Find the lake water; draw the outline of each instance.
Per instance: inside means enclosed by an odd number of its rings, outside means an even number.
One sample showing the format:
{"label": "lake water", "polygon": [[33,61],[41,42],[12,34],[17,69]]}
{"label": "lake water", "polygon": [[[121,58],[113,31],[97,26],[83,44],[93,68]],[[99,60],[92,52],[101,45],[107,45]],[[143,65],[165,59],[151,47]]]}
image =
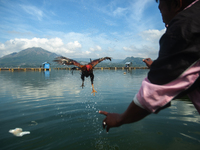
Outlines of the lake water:
{"label": "lake water", "polygon": [[[73,75],[69,70],[53,70],[50,72],[18,72],[0,71],[0,150],[27,150],[31,149],[38,150],[48,150],[52,149],[59,150],[70,150],[74,149],[93,150],[116,150],[120,149],[125,150],[155,150],[159,149],[166,150],[173,150],[177,149],[186,150],[199,150],[200,146],[200,116],[197,112],[194,107],[189,101],[178,100],[172,101],[172,106],[162,111],[158,114],[152,114],[140,121],[132,124],[124,125],[118,128],[114,128],[110,129],[109,133],[102,129],[102,121],[105,117],[97,112],[100,110],[122,113],[128,106],[140,87],[142,80],[146,77],[148,70],[94,70],[95,79],[94,80],[94,86],[98,93],[95,96],[91,95],[92,88],[91,87],[90,79],[86,77],[84,89],[80,88],[81,82],[79,71],[74,71]],[[16,137],[7,131],[19,127],[26,131],[30,131],[30,134],[22,137]]]}

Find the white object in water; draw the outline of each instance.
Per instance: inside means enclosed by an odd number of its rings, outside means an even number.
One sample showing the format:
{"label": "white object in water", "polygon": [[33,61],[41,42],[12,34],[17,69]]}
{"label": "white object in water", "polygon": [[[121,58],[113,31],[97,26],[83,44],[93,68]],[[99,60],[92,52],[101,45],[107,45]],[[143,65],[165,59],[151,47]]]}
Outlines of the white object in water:
{"label": "white object in water", "polygon": [[17,128],[9,130],[9,132],[16,136],[21,137],[24,135],[29,134],[31,133],[28,131],[26,131],[22,132],[22,128]]}

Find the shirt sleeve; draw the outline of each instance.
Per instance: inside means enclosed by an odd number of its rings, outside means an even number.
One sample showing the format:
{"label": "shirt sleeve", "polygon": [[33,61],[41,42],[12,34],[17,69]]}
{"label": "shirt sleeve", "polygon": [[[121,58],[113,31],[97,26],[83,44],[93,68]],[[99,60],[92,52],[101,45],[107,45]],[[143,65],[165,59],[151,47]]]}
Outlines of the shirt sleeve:
{"label": "shirt sleeve", "polygon": [[139,107],[144,109],[144,108],[140,103],[137,98],[137,94],[136,94],[133,99],[133,101],[138,107],[139,105]]}
{"label": "shirt sleeve", "polygon": [[154,113],[159,109],[163,107],[169,103],[172,99],[182,92],[186,90],[196,81],[199,76],[200,72],[200,61],[197,62],[197,63],[188,69],[179,77],[175,80],[171,82],[164,85],[160,85],[152,84],[146,77],[142,82],[142,84],[139,91],[134,98],[134,100],[133,100],[139,107],[143,108],[152,113]]}

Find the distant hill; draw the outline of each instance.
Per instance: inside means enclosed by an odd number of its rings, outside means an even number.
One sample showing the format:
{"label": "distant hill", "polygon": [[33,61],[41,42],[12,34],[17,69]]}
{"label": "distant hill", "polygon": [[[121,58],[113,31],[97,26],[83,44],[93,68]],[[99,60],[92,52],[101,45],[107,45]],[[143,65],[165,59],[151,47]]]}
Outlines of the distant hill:
{"label": "distant hill", "polygon": [[0,58],[0,67],[38,67],[42,65],[42,63],[47,62],[52,63],[52,60],[59,55],[50,52],[41,48],[35,47],[32,48],[29,48],[21,51],[17,53],[16,52],[5,56]]}
{"label": "distant hill", "polygon": [[128,62],[132,62],[132,66],[139,67],[141,67],[146,66],[144,62],[143,61],[144,58],[136,57],[131,56],[133,57],[128,57],[120,63],[126,64],[124,63]]}
{"label": "distant hill", "polygon": [[[23,68],[27,67],[38,67],[42,66],[42,63],[47,62],[49,62],[50,63],[52,67],[68,67],[66,66],[59,65],[54,62],[53,63],[54,58],[60,56],[55,53],[52,53],[39,47],[31,47],[33,48],[28,48],[17,53],[16,52],[5,56],[0,58],[0,68],[9,67],[19,67]],[[124,60],[120,59],[112,59],[112,61],[107,60],[102,62],[97,65],[97,67],[124,67],[126,62],[132,62],[132,66],[134,67],[138,67],[145,66],[145,65],[142,60],[144,58],[132,57],[128,57]],[[90,58],[71,58],[81,63],[86,63],[90,62]],[[98,58],[92,58],[92,60],[96,59]]]}

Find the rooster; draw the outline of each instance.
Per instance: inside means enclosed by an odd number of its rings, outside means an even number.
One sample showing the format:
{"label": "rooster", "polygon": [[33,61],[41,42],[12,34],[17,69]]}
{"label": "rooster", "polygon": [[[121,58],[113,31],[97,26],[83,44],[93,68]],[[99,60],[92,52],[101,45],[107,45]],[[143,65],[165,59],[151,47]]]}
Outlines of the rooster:
{"label": "rooster", "polygon": [[111,61],[111,57],[105,57],[94,60],[93,60],[89,63],[85,65],[83,65],[72,59],[67,58],[62,56],[61,56],[59,57],[58,57],[54,60],[53,61],[58,63],[62,65],[73,65],[79,67],[77,68],[81,70],[81,74],[82,84],[81,86],[83,89],[84,85],[84,81],[85,77],[89,77],[90,76],[92,88],[92,92],[90,92],[94,94],[95,97],[95,93],[96,93],[98,92],[94,89],[94,85],[93,83],[94,77],[93,70],[96,65],[102,61],[107,59]]}

